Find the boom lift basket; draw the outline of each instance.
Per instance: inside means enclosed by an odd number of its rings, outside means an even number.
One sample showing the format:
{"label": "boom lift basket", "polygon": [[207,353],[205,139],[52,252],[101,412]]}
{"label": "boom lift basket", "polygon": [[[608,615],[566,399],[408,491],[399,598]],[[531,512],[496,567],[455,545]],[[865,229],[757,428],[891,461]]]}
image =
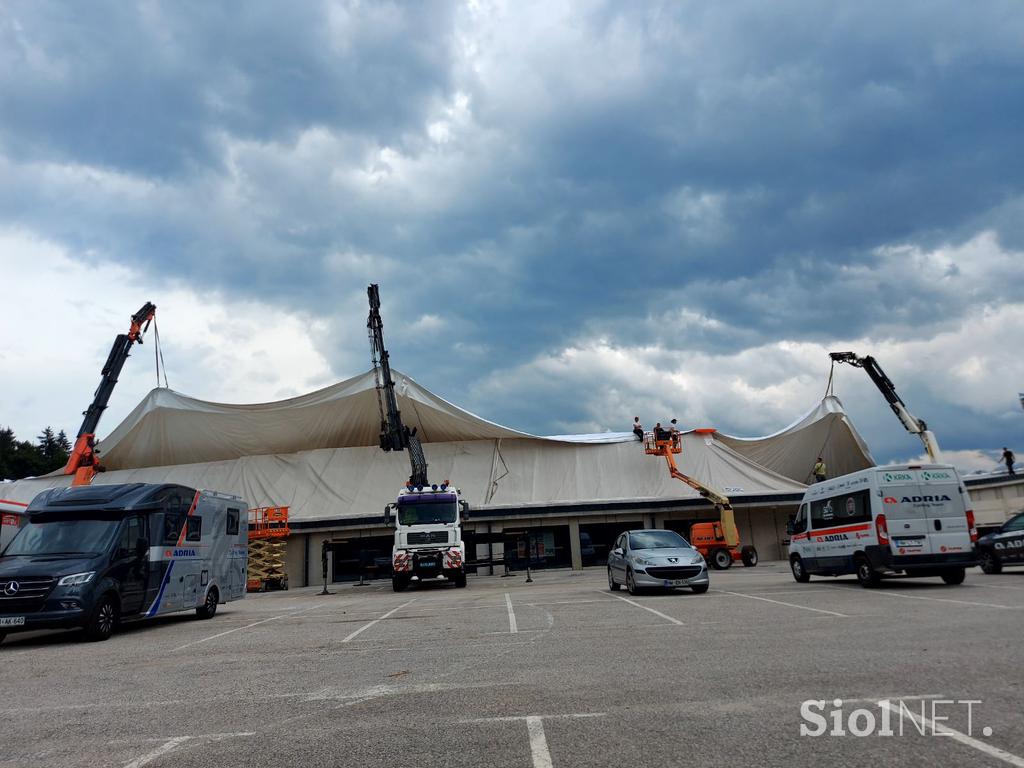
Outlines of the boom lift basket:
{"label": "boom lift basket", "polygon": [[288,585],[284,561],[286,549],[285,537],[289,536],[290,530],[288,524],[289,506],[273,506],[249,509],[249,558],[248,562],[249,576],[247,583],[247,591],[266,591],[270,588],[287,589]]}

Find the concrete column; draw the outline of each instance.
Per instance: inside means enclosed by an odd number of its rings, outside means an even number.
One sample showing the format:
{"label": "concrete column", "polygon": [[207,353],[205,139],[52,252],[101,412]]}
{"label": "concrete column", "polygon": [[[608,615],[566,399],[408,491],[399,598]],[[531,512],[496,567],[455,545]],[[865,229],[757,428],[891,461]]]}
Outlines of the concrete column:
{"label": "concrete column", "polygon": [[580,529],[578,519],[569,519],[569,532],[571,556],[571,565],[573,570],[581,571],[583,567],[582,561],[580,537]]}
{"label": "concrete column", "polygon": [[643,514],[643,523],[645,529],[652,529],[657,527],[655,523],[655,514]]}

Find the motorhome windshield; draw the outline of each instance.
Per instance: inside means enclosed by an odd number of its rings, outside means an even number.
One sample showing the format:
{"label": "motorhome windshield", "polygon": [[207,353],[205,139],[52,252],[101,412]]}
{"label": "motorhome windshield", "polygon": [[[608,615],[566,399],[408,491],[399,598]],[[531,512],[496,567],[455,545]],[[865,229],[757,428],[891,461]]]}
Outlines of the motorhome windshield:
{"label": "motorhome windshield", "polygon": [[400,504],[398,508],[398,519],[401,525],[405,526],[418,525],[452,523],[456,522],[458,515],[457,503],[453,502],[429,503],[422,503]]}
{"label": "motorhome windshield", "polygon": [[114,519],[51,519],[29,521],[3,552],[4,556],[34,555],[83,554],[102,553],[107,549],[117,530],[119,521]]}

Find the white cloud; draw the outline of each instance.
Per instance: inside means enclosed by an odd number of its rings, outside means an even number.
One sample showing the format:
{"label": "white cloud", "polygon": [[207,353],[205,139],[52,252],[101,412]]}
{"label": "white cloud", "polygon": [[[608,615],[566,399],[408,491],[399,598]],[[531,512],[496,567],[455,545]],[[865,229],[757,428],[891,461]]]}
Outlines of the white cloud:
{"label": "white cloud", "polygon": [[[67,431],[72,438],[81,423],[81,413],[89,404],[114,337],[127,330],[129,317],[148,299],[157,304],[157,319],[171,388],[194,397],[227,402],[258,402],[296,395],[334,381],[334,374],[314,340],[327,335],[326,323],[261,302],[246,301],[182,281],[151,278],[134,270],[104,262],[93,254],[88,260],[74,259],[60,247],[24,232],[1,230],[0,235],[0,270],[4,275],[3,325],[0,337],[0,417],[23,439],[33,439],[46,424]],[[100,427],[100,435],[108,434],[155,384],[155,335],[152,327],[126,364]]]}

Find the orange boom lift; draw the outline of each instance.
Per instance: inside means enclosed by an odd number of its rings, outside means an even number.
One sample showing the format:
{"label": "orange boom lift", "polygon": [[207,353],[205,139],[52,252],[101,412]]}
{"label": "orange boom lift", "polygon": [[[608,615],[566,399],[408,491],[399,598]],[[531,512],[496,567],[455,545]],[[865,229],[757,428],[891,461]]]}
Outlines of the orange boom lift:
{"label": "orange boom lift", "polygon": [[123,366],[134,343],[143,344],[142,334],[146,332],[155,316],[156,306],[148,301],[131,319],[129,332],[117,336],[102,370],[100,383],[94,394],[94,398],[84,415],[84,419],[71,454],[62,473],[66,475],[74,475],[73,486],[89,485],[97,472],[103,471],[95,446],[95,433],[102,413],[106,408]]}
{"label": "orange boom lift", "polygon": [[[690,542],[715,569],[728,569],[734,560],[741,560],[745,566],[752,567],[757,564],[758,556],[755,548],[749,545],[741,547],[733,509],[729,498],[723,493],[685,474],[678,469],[673,456],[682,453],[681,436],[679,432],[663,430],[659,432],[645,432],[643,441],[645,453],[664,457],[672,477],[686,484],[713,503],[719,517],[718,522],[694,523],[690,530]],[[715,429],[697,429],[697,434],[712,434]]]}

